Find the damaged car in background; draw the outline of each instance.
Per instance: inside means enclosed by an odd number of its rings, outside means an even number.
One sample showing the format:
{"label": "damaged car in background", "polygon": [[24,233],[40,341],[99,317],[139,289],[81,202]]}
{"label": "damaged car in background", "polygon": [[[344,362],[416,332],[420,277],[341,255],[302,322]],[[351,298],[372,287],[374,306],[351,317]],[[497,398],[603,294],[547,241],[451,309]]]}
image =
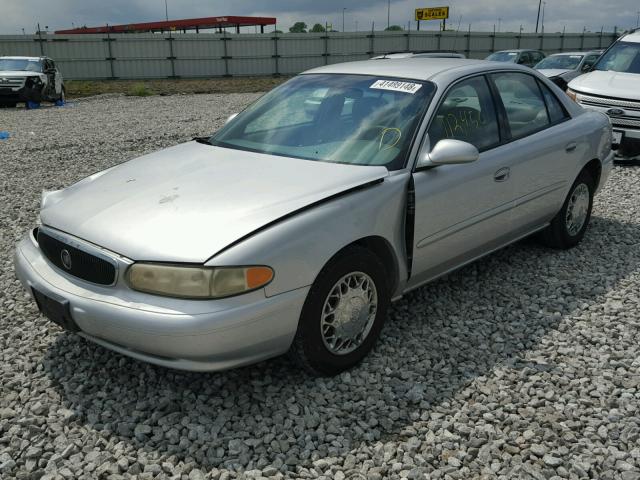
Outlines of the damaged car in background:
{"label": "damaged car in background", "polygon": [[0,57],[0,106],[15,107],[17,103],[25,103],[28,108],[36,108],[43,101],[55,103],[59,105],[64,104],[65,98],[65,89],[62,76],[54,61],[47,57],[19,57],[15,56],[9,57]]}
{"label": "damaged car in background", "polygon": [[566,90],[567,86],[570,81],[584,73],[589,72],[603,51],[594,50],[589,52],[566,52],[550,55],[534,66],[534,68],[546,76],[563,90]]}
{"label": "damaged car in background", "polygon": [[[310,70],[277,87],[226,123],[216,134],[143,156],[90,176],[65,189],[43,194],[39,225],[27,232],[15,250],[15,272],[44,315],[65,329],[112,350],[159,365],[188,370],[219,370],[248,364],[288,352],[297,364],[316,375],[334,375],[359,363],[373,347],[382,330],[389,304],[409,291],[532,233],[552,248],[571,248],[579,243],[588,227],[593,199],[612,169],[611,127],[605,114],[581,109],[543,75],[520,65],[460,59],[411,57],[335,64]],[[318,97],[319,107],[310,109],[305,100]]]}

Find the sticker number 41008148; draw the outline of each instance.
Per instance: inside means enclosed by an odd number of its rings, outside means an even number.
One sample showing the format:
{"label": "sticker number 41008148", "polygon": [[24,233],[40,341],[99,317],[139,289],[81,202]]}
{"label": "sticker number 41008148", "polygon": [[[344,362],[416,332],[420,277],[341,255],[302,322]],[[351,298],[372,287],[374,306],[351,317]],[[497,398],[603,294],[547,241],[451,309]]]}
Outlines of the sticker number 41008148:
{"label": "sticker number 41008148", "polygon": [[369,87],[373,89],[378,89],[395,91],[407,93],[414,94],[420,89],[422,85],[417,83],[397,81],[387,80],[378,80]]}

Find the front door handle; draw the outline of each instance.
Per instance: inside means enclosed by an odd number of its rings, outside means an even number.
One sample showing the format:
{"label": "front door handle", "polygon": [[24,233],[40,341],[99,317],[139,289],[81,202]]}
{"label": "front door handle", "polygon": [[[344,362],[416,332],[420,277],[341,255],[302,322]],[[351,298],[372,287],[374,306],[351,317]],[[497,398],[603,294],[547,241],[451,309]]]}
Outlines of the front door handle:
{"label": "front door handle", "polygon": [[494,173],[494,180],[497,182],[501,182],[505,181],[509,178],[510,174],[510,169],[509,167],[505,167],[500,169]]}
{"label": "front door handle", "polygon": [[577,144],[576,142],[572,142],[568,144],[567,144],[565,148],[565,151],[568,153],[573,151],[577,148]]}

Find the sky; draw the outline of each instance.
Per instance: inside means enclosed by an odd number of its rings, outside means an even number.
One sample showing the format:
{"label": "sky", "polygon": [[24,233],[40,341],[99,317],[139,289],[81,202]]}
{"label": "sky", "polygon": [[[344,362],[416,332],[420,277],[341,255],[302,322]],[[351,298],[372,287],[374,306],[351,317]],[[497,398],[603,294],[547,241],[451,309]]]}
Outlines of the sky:
{"label": "sky", "polygon": [[[344,31],[370,30],[374,23],[376,31],[386,27],[388,10],[391,23],[415,29],[414,8],[450,5],[449,25],[467,31],[470,23],[473,31],[489,31],[495,28],[499,31],[519,31],[521,24],[524,32],[534,32],[539,0],[443,0],[440,4],[418,0],[236,0],[166,0],[170,19],[231,15],[251,15],[277,17],[278,29],[285,31],[296,21],[303,21],[310,26],[315,23],[332,24],[334,29],[341,30],[344,12]],[[165,0],[0,0],[0,34],[21,34],[23,28],[26,33],[34,33],[39,22],[42,29],[48,26],[50,31],[84,25],[89,26],[162,20],[165,16]],[[626,29],[637,26],[640,10],[640,2],[636,0],[545,0],[544,11],[545,31],[583,32],[583,28],[592,31],[612,31],[615,26]],[[438,29],[438,22],[421,22],[421,29]],[[246,34],[253,29],[243,29]]]}

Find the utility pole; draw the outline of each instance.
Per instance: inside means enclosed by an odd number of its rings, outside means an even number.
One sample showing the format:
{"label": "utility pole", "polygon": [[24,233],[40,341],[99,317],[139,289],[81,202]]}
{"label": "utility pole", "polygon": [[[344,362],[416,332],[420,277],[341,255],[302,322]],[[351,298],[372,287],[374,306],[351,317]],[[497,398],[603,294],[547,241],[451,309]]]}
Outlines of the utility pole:
{"label": "utility pole", "polygon": [[390,6],[391,0],[388,0],[387,24],[387,30],[390,26]]}
{"label": "utility pole", "polygon": [[167,0],[165,0],[165,16],[167,23],[168,21],[168,9]]}
{"label": "utility pole", "polygon": [[348,9],[345,7],[343,7],[342,12],[342,30],[343,34],[345,30],[345,11]]}
{"label": "utility pole", "polygon": [[538,28],[540,16],[542,0],[539,0],[538,12],[537,14],[536,27],[535,32],[538,33]]}
{"label": "utility pole", "polygon": [[542,13],[541,30],[544,35],[544,19],[545,13],[546,1],[543,1],[542,4],[543,4],[542,9]]}

